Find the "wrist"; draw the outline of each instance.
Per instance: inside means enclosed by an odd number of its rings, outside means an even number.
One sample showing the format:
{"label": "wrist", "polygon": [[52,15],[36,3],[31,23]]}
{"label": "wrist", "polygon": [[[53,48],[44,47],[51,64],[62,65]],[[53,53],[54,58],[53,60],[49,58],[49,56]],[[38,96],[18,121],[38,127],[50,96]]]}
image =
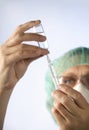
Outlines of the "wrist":
{"label": "wrist", "polygon": [[0,87],[0,97],[3,95],[9,94],[10,95],[12,93],[13,89],[6,89],[8,90],[2,89]]}
{"label": "wrist", "polygon": [[0,89],[0,114],[1,112],[0,119],[0,130],[2,129],[5,116],[6,112],[6,111],[8,104],[12,91],[12,89],[6,90],[4,90]]}
{"label": "wrist", "polygon": [[0,90],[0,95],[2,95],[4,91],[1,87]]}

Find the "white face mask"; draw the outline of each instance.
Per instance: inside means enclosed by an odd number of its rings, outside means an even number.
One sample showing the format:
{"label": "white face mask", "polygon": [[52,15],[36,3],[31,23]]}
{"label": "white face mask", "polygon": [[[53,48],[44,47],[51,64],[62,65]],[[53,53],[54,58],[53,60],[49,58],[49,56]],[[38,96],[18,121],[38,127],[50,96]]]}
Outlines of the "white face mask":
{"label": "white face mask", "polygon": [[86,87],[86,86],[81,83],[78,84],[73,88],[82,94],[88,103],[89,103],[89,91]]}

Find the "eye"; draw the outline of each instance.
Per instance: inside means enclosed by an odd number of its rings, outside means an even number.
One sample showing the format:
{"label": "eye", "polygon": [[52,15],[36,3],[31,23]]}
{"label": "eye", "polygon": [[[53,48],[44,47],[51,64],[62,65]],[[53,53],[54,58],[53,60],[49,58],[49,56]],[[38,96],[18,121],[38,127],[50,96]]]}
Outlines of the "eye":
{"label": "eye", "polygon": [[69,85],[69,86],[73,87],[75,85],[76,81],[74,78],[70,77],[61,77],[60,81],[58,82],[61,84]]}
{"label": "eye", "polygon": [[64,78],[63,83],[68,84],[73,84],[74,82],[74,80],[72,79],[65,79]]}

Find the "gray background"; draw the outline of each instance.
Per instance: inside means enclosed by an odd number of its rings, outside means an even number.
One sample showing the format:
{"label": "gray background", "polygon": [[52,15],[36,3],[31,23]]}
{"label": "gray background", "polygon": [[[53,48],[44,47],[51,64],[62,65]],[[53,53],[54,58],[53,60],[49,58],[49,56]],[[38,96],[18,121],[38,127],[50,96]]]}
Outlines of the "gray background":
{"label": "gray background", "polygon": [[[42,22],[46,35],[47,36],[50,49],[50,56],[52,60],[61,55],[68,50],[75,47],[80,46],[85,46],[89,47],[89,1],[87,0],[34,0],[0,0],[0,43],[3,44],[8,38],[17,26],[22,23],[32,20],[40,19]],[[46,57],[44,57],[32,63],[29,67],[26,73],[23,78],[19,81],[15,88],[13,92],[9,103],[5,120],[4,129],[5,130],[49,130],[54,129],[52,130],[57,130],[58,128],[52,119],[45,106],[45,98],[46,96],[44,88],[44,77],[48,66],[47,65]]]}

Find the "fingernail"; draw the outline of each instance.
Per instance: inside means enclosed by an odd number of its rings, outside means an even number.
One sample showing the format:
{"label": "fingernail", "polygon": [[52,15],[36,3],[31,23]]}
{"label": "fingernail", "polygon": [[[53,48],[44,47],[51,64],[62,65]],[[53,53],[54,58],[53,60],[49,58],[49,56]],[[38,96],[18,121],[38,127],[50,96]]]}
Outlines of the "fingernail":
{"label": "fingernail", "polygon": [[46,40],[46,36],[42,36],[41,35],[40,40],[45,41]]}
{"label": "fingernail", "polygon": [[37,22],[41,23],[41,20],[38,19],[33,21]]}
{"label": "fingernail", "polygon": [[41,23],[41,20],[36,20],[40,23]]}
{"label": "fingernail", "polygon": [[45,50],[42,51],[42,54],[46,55],[47,53],[48,55],[49,51],[45,49]]}
{"label": "fingernail", "polygon": [[50,52],[48,50],[40,48],[40,49],[36,51],[36,54],[42,56],[46,55]]}

